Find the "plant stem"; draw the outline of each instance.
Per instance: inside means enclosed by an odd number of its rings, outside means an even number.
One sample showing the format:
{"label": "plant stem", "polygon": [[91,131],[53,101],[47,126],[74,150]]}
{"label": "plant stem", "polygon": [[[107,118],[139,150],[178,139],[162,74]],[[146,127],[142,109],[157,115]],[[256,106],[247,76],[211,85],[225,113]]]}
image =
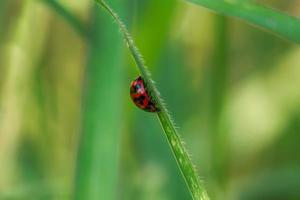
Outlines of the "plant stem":
{"label": "plant stem", "polygon": [[100,0],[94,0],[98,3],[107,11],[117,24],[123,35],[129,49],[145,83],[148,91],[153,99],[161,110],[158,114],[158,118],[164,131],[170,146],[184,178],[194,200],[208,200],[209,198],[206,191],[204,185],[200,181],[195,170],[186,150],[183,145],[183,143],[179,136],[174,124],[160,96],[158,91],[155,86],[153,80],[152,82],[151,76],[144,63],[144,61],[141,56],[125,26],[117,15],[104,1]]}
{"label": "plant stem", "polygon": [[[122,81],[123,71],[122,65],[123,59],[122,40],[117,32],[114,32],[115,28],[110,19],[105,18],[98,14],[98,8],[94,6],[91,15],[91,25],[89,31],[87,65],[85,71],[82,107],[82,125],[77,159],[74,195],[74,200],[95,200],[99,199],[110,200],[117,199],[118,165],[118,161],[119,153],[118,148],[120,139],[121,125],[121,105],[119,102],[122,92]],[[114,0],[115,5],[121,4],[123,0]],[[125,11],[120,5],[120,10]],[[105,26],[105,31],[103,31],[103,26]]]}
{"label": "plant stem", "polygon": [[227,134],[222,125],[222,114],[224,107],[225,96],[227,92],[229,66],[228,65],[228,39],[227,18],[223,16],[217,15],[215,17],[215,44],[213,56],[214,56],[214,61],[208,74],[210,86],[209,99],[209,104],[210,111],[208,115],[209,117],[209,128],[212,138],[211,137],[212,157],[212,171],[214,172],[213,176],[216,181],[221,189],[224,189],[226,179],[227,171],[227,167],[226,160],[228,160],[228,141]]}

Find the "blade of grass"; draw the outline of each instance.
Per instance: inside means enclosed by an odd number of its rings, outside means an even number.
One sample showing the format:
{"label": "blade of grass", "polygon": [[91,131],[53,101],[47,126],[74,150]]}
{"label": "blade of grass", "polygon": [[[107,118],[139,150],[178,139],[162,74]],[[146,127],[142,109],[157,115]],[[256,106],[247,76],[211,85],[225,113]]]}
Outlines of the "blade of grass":
{"label": "blade of grass", "polygon": [[3,69],[3,80],[1,80],[0,109],[1,116],[0,121],[0,131],[1,135],[0,146],[0,157],[2,170],[0,172],[0,193],[13,186],[14,180],[14,175],[19,172],[17,168],[16,152],[23,129],[25,113],[25,106],[28,102],[28,89],[23,86],[28,86],[31,74],[33,70],[33,66],[29,60],[32,46],[30,43],[31,33],[29,33],[30,19],[31,1],[23,1],[19,2],[13,1],[6,1],[8,10],[11,10],[11,6],[18,4],[18,9],[6,16],[4,38],[4,42],[0,44],[0,48],[1,52],[0,57],[0,64],[1,72]]}
{"label": "blade of grass", "polygon": [[50,7],[54,11],[62,17],[80,36],[85,37],[86,37],[86,29],[83,23],[73,14],[69,11],[62,5],[57,1],[55,0],[41,0]]}
{"label": "blade of grass", "polygon": [[296,18],[280,12],[262,6],[248,1],[242,1],[244,2],[239,1],[209,0],[185,0],[195,4],[200,5],[215,11],[216,12],[227,16],[236,17],[266,30],[268,30],[282,37],[297,43],[300,43],[300,20]]}
{"label": "blade of grass", "polygon": [[142,58],[132,39],[125,26],[122,22],[118,16],[104,1],[100,0],[95,0],[100,6],[104,8],[115,21],[119,27],[122,33],[130,51],[134,59],[144,81],[147,86],[148,91],[157,105],[161,110],[158,114],[159,120],[167,138],[169,144],[171,148],[183,176],[194,200],[205,200],[209,199],[206,190],[204,186],[200,181],[195,170],[181,139],[178,134],[174,124],[169,113],[160,96],[158,91],[155,86],[150,74],[146,67]]}
{"label": "blade of grass", "polygon": [[[77,161],[74,194],[74,199],[82,200],[111,199],[116,199],[118,164],[118,151],[121,116],[121,104],[119,103],[122,83],[122,61],[123,55],[121,46],[122,40],[117,33],[113,31],[115,29],[109,19],[104,19],[98,12],[98,8],[93,7],[92,12],[92,22],[88,41],[89,49],[88,62],[86,70],[83,101],[82,106],[82,127]],[[113,2],[121,6],[121,0]],[[105,26],[105,31],[103,31],[103,26]]]}
{"label": "blade of grass", "polygon": [[208,120],[208,127],[211,138],[211,148],[212,156],[211,162],[212,170],[213,174],[211,174],[213,178],[217,183],[218,189],[215,194],[218,198],[216,199],[222,199],[217,191],[226,192],[228,164],[227,162],[229,157],[228,148],[228,135],[224,128],[223,124],[222,113],[224,109],[224,103],[226,98],[226,94],[228,89],[228,74],[229,70],[228,59],[228,37],[228,29],[227,17],[216,15],[214,16],[215,26],[214,34],[215,40],[214,38],[215,43],[213,53],[214,60],[213,61],[212,66],[209,67],[207,74],[207,81],[209,86],[207,89],[208,104],[209,112],[205,114]]}

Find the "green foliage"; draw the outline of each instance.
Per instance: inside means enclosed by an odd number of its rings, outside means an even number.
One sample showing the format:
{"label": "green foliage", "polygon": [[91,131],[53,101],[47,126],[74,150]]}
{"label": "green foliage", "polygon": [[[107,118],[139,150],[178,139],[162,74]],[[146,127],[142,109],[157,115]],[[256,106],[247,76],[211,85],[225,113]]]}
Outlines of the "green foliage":
{"label": "green foliage", "polygon": [[[121,63],[123,59],[121,46],[122,42],[117,32],[113,32],[114,27],[110,20],[104,18],[98,14],[98,8],[94,7],[91,17],[92,21],[89,38],[89,50],[88,61],[84,79],[85,85],[83,86],[84,90],[82,106],[82,128],[78,154],[74,195],[77,200],[86,199],[86,200],[99,199],[116,199],[117,174],[119,135],[121,129],[120,125],[121,121],[121,104],[118,103],[121,96],[122,76],[123,72]],[[105,49],[105,53],[99,55],[99,51]],[[119,4],[121,1],[115,2],[115,5]],[[105,26],[105,32],[102,30]],[[118,124],[114,126],[111,124]]]}
{"label": "green foliage", "polygon": [[236,17],[243,20],[267,30],[272,32],[280,36],[300,44],[300,20],[282,13],[276,11],[248,1],[235,1],[213,0],[186,0],[188,1],[208,8],[213,10],[218,13],[228,16]]}
{"label": "green foliage", "polygon": [[182,173],[185,180],[194,200],[205,200],[209,199],[204,186],[200,181],[185,148],[184,148],[182,140],[180,139],[174,124],[168,111],[161,98],[157,89],[154,84],[149,71],[147,70],[143,60],[129,33],[124,25],[118,16],[104,1],[100,0],[96,0],[111,16],[115,20],[119,27],[127,43],[129,49],[134,59],[144,81],[151,96],[161,110],[158,114],[158,117],[165,133],[169,144],[174,154],[176,160]]}
{"label": "green foliage", "polygon": [[[192,199],[190,189],[194,199],[201,199],[203,184],[199,181],[172,121],[154,86],[142,60],[125,27],[107,6],[122,31],[139,70],[129,67],[134,65],[131,59],[123,58],[124,50],[122,38],[118,32],[115,23],[91,1],[41,0],[0,0],[0,157],[2,169],[0,175],[0,199],[31,199],[170,200]],[[291,41],[299,42],[298,20],[250,1],[194,0],[189,1],[213,9],[217,14],[190,4],[172,0],[107,0],[126,23],[147,61],[163,95],[179,123],[184,137],[205,182],[205,186],[214,199],[228,200],[235,199],[299,199],[300,167],[299,150],[300,112],[299,47],[254,27],[262,28]],[[133,106],[129,96],[128,84],[140,70],[152,96],[163,110],[158,115],[161,127],[154,115],[139,110]],[[297,14],[297,0],[267,0],[270,7]],[[159,134],[163,127],[167,140]],[[226,15],[242,19],[239,23]],[[248,22],[256,26],[246,26],[244,22]],[[178,173],[177,162],[182,173]],[[185,180],[189,187],[185,187]]]}
{"label": "green foliage", "polygon": [[73,27],[76,32],[83,37],[86,37],[86,28],[80,20],[73,14],[69,11],[56,0],[40,0],[43,1],[45,3],[62,17],[69,25]]}

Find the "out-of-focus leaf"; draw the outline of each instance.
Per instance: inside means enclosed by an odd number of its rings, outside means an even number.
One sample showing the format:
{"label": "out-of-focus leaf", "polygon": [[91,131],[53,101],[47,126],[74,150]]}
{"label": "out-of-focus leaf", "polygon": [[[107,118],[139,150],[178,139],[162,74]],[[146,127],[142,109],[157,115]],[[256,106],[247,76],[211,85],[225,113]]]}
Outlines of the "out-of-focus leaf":
{"label": "out-of-focus leaf", "polygon": [[135,37],[137,45],[144,47],[142,51],[144,56],[147,57],[147,61],[148,65],[154,68],[158,57],[161,53],[163,48],[162,48],[165,44],[168,38],[168,31],[170,30],[170,26],[172,22],[171,20],[174,15],[174,12],[178,1],[170,0],[166,0],[162,1],[158,0],[149,0],[149,5],[145,11],[143,12],[141,17],[139,17],[140,23],[136,30],[137,34]]}
{"label": "out-of-focus leaf", "polygon": [[66,21],[67,21],[69,25],[71,25],[78,34],[84,37],[86,36],[86,28],[80,20],[73,14],[69,11],[56,0],[41,0],[44,2],[51,8],[56,12]]}
{"label": "out-of-focus leaf", "polygon": [[[120,97],[121,93],[122,65],[122,40],[118,32],[114,31],[115,27],[110,19],[102,17],[99,7],[93,6],[92,13],[92,21],[89,38],[90,38],[89,48],[88,63],[85,72],[85,76],[82,118],[82,126],[77,164],[74,197],[79,200],[83,199],[87,200],[106,199],[116,199],[118,149],[121,118],[120,114],[121,110]],[[114,5],[118,5],[120,10],[123,11],[121,1],[112,1]]]}
{"label": "out-of-focus leaf", "polygon": [[186,0],[186,1],[200,5],[215,11],[216,12],[228,16],[236,17],[246,21],[257,26],[275,33],[280,36],[300,44],[300,20],[294,17],[288,15],[254,3],[247,1],[235,1],[213,0]]}

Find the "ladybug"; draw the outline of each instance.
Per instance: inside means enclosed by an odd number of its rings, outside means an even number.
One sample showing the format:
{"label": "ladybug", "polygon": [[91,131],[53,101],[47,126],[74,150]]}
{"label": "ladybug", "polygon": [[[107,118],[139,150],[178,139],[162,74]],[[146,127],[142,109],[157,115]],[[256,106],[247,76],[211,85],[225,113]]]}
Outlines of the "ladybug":
{"label": "ladybug", "polygon": [[145,111],[150,112],[158,112],[160,111],[159,107],[158,109],[155,104],[150,97],[145,87],[144,81],[142,80],[141,76],[138,76],[135,80],[131,82],[130,89],[130,95],[132,100],[136,106]]}

